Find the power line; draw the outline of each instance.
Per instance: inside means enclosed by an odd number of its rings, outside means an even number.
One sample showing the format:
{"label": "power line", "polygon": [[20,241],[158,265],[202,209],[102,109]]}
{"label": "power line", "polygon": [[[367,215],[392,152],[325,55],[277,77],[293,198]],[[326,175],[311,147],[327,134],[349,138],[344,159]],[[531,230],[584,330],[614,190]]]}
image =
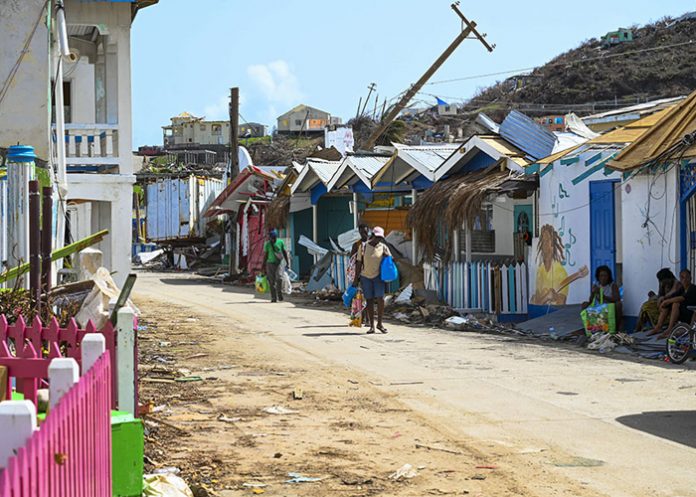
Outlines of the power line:
{"label": "power line", "polygon": [[696,43],[693,39],[688,41],[680,43],[636,50],[615,54],[610,54],[601,56],[554,63],[549,63],[537,66],[522,68],[469,76],[429,82],[427,85],[431,85],[444,84],[462,81],[485,78],[495,76],[532,71],[537,69],[561,66],[566,66],[583,63],[597,61],[649,52],[652,52],[690,45]]}

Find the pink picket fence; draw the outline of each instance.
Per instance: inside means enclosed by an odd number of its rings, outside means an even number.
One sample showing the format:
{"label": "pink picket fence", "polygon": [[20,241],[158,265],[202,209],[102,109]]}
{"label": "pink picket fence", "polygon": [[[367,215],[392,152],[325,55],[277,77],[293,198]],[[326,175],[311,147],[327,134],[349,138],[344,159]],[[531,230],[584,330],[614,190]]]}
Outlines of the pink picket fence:
{"label": "pink picket fence", "polygon": [[65,357],[73,358],[81,366],[81,355],[80,344],[87,333],[100,333],[105,337],[106,349],[109,353],[111,364],[111,389],[112,395],[111,406],[116,409],[117,395],[116,335],[113,325],[109,322],[99,332],[90,321],[84,329],[80,329],[73,318],[66,328],[61,328],[55,318],[45,327],[38,317],[28,326],[23,318],[19,317],[14,324],[9,325],[3,314],[0,318],[0,366],[5,366],[8,371],[7,399],[10,399],[10,385],[12,377],[16,379],[16,390],[24,395],[25,399],[33,401],[36,406],[37,390],[45,386],[48,376],[48,369],[51,359]]}
{"label": "pink picket fence", "polygon": [[0,497],[110,497],[112,492],[111,479],[111,436],[110,415],[111,393],[111,355],[107,350],[86,374],[63,396],[23,447],[19,449],[14,457],[10,458],[5,469],[0,471]]}

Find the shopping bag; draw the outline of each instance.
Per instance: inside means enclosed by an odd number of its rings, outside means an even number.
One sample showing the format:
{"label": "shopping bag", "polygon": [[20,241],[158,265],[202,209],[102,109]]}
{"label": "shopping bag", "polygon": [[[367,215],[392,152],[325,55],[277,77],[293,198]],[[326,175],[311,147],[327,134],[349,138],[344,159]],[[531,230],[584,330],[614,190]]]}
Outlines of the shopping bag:
{"label": "shopping bag", "polygon": [[363,294],[362,290],[356,288],[356,292],[351,304],[350,322],[350,326],[357,327],[362,327],[362,313],[366,306],[366,303]]}
{"label": "shopping bag", "polygon": [[263,294],[268,292],[269,290],[269,285],[267,277],[264,275],[260,274],[256,276],[255,284],[256,290],[257,292]]}
{"label": "shopping bag", "polygon": [[589,307],[581,311],[581,317],[585,329],[586,335],[590,336],[594,333],[600,332],[607,333],[614,333],[616,330],[616,307],[614,303],[604,303],[602,294],[600,292],[600,302],[595,298]]}
{"label": "shopping bag", "polygon": [[349,286],[346,290],[343,295],[343,303],[346,308],[352,307],[351,306],[352,302],[356,294],[358,289],[353,286]]}
{"label": "shopping bag", "polygon": [[394,281],[398,279],[398,270],[392,256],[384,256],[381,262],[380,269],[380,276],[383,281],[388,283]]}
{"label": "shopping bag", "polygon": [[281,278],[281,290],[283,294],[290,295],[292,292],[292,284],[290,276],[287,271],[282,271]]}

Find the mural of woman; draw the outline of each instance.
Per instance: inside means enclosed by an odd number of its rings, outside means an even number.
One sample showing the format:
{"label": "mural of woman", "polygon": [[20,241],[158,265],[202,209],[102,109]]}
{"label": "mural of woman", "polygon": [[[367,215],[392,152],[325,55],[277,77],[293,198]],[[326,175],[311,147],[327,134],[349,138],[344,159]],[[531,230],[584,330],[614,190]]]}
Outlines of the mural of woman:
{"label": "mural of woman", "polygon": [[566,305],[570,284],[579,279],[586,277],[589,273],[587,266],[583,266],[575,273],[569,276],[563,264],[564,260],[564,248],[562,240],[552,225],[547,224],[541,227],[536,258],[538,267],[536,277],[536,291],[530,300],[531,305]]}

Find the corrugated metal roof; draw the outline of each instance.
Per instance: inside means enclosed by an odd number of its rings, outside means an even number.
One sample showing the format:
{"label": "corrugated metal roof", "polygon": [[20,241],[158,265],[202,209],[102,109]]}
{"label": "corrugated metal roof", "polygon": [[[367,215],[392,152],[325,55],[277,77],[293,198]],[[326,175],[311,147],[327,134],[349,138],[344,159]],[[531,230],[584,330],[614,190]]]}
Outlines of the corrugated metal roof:
{"label": "corrugated metal roof", "polygon": [[507,116],[500,126],[500,135],[508,141],[521,149],[535,159],[540,159],[551,154],[556,142],[556,137],[552,132],[541,126],[527,116],[516,110],[512,110]]}
{"label": "corrugated metal roof", "polygon": [[625,126],[609,132],[588,141],[583,145],[553,154],[535,162],[537,164],[550,164],[555,161],[565,157],[574,151],[583,152],[594,149],[599,150],[607,149],[607,145],[617,145],[616,149],[619,150],[632,143],[638,139],[649,130],[665,116],[674,107],[670,107],[650,115],[644,118],[631,123]]}
{"label": "corrugated metal roof", "polygon": [[454,144],[449,146],[425,147],[410,147],[402,149],[399,149],[399,155],[403,155],[417,162],[430,172],[435,171],[459,146],[459,144]]}
{"label": "corrugated metal roof", "polygon": [[352,154],[345,157],[336,173],[327,186],[328,191],[341,188],[349,184],[355,183],[355,177],[369,187],[372,187],[372,180],[391,158],[391,156],[370,154]]}
{"label": "corrugated metal roof", "polygon": [[327,186],[331,179],[338,170],[341,164],[339,161],[326,161],[318,159],[309,159],[302,168],[297,178],[292,187],[292,193],[299,192],[306,192],[320,182]]}
{"label": "corrugated metal roof", "polygon": [[[609,167],[623,171],[634,170],[642,165],[658,159],[686,136],[696,132],[696,92],[693,92],[686,100],[660,113],[661,115],[653,125],[648,128],[617,156],[615,160],[610,162]],[[685,147],[678,153],[681,158],[688,158],[696,156],[696,146]]]}

